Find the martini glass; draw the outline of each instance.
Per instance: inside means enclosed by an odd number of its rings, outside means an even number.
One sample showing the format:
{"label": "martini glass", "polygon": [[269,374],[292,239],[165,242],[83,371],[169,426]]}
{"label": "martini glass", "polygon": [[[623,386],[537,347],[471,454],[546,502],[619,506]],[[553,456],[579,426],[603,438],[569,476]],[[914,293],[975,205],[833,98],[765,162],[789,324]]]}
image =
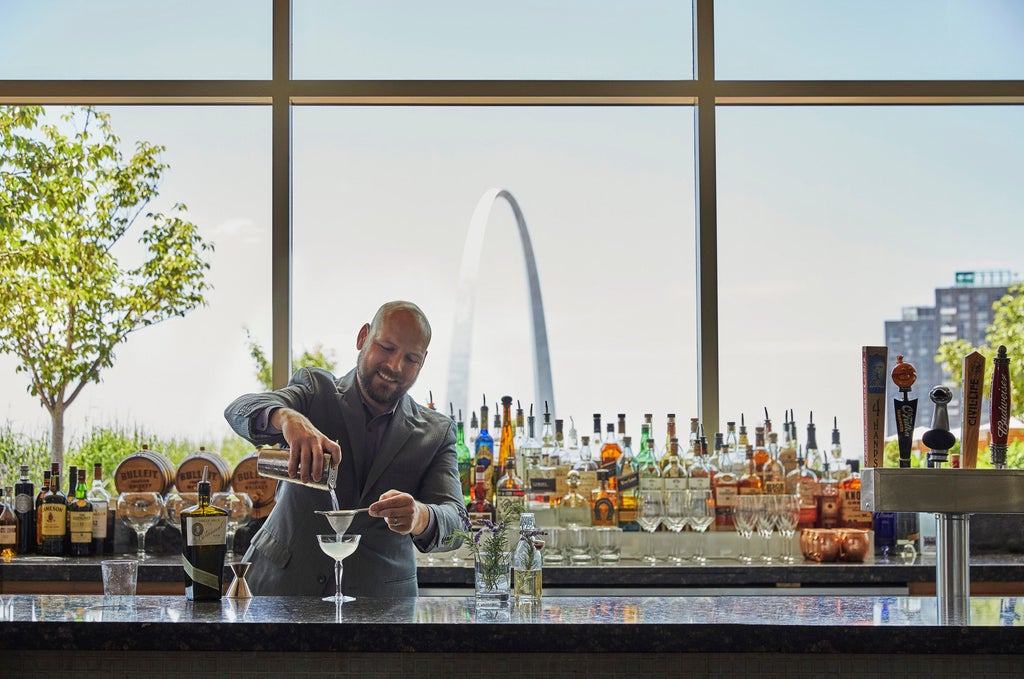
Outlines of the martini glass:
{"label": "martini glass", "polygon": [[324,597],[323,600],[339,604],[355,600],[355,598],[343,595],[342,590],[343,560],[354,552],[358,546],[361,535],[357,534],[346,534],[342,535],[334,534],[324,535],[317,535],[318,544],[323,552],[335,559],[336,592],[334,596]]}

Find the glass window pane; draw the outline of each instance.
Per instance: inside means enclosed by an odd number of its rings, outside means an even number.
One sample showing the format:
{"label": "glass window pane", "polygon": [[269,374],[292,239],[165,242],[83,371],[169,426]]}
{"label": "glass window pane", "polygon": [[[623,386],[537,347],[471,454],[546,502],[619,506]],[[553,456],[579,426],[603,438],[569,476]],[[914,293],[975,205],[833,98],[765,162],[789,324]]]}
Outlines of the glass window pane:
{"label": "glass window pane", "polygon": [[[542,292],[550,348],[557,418],[573,418],[581,435],[589,434],[591,413],[627,413],[631,431],[637,436],[643,412],[654,412],[661,432],[666,412],[696,413],[692,108],[657,108],[309,107],[295,111],[294,343],[297,352],[321,342],[336,353],[340,373],[354,366],[356,333],[386,299],[411,299],[423,308],[434,327],[430,354],[410,395],[423,404],[431,391],[439,408],[448,408],[447,386],[462,255],[470,221],[481,195],[493,187],[508,189],[519,203],[531,235]],[[528,299],[521,248],[510,208],[500,200],[489,218],[476,291],[468,395],[462,411],[478,408],[484,393],[490,406],[506,393],[528,405],[535,399]]]}
{"label": "glass window pane", "polygon": [[[935,306],[949,304],[937,290],[953,288],[958,271],[1017,271],[1024,238],[1020,225],[1024,196],[1019,189],[1024,179],[1019,159],[1024,151],[1024,107],[790,107],[718,109],[718,129],[721,405],[722,420],[746,414],[748,420],[760,421],[765,405],[778,423],[785,409],[794,408],[801,434],[813,410],[820,446],[826,445],[833,416],[837,417],[847,458],[863,458],[860,346],[890,343],[890,369],[897,353],[909,353],[922,337],[907,324],[898,336],[886,339],[887,322],[915,317],[934,326],[942,322]],[[910,361],[917,367],[918,425],[930,425],[932,412],[927,393],[937,383],[930,350]]]}
{"label": "glass window pane", "polygon": [[77,0],[5,0],[0,11],[0,79],[266,79],[271,77],[271,3],[267,0],[182,0],[168,3],[131,0],[98,0],[84,3]]}
{"label": "glass window pane", "polygon": [[526,1],[510,5],[463,0],[441,3],[404,2],[370,3],[355,0],[296,0],[294,8],[294,77],[301,79],[565,79],[588,80],[627,79],[692,79],[692,11],[688,2],[669,0],[648,0],[593,3],[588,0]]}
{"label": "glass window pane", "polygon": [[[111,125],[127,157],[140,139],[165,146],[162,159],[168,166],[156,197],[146,209],[170,214],[176,201],[188,206],[184,217],[198,226],[200,235],[216,247],[205,259],[211,265],[204,278],[213,288],[206,293],[206,306],[131,333],[125,342],[116,346],[113,367],[101,371],[102,382],[87,385],[67,410],[65,447],[97,426],[114,426],[131,432],[136,426],[149,434],[203,442],[212,450],[231,434],[222,416],[224,407],[239,394],[260,389],[246,342],[246,327],[268,352],[271,332],[270,251],[270,107],[244,107],[109,107]],[[34,432],[48,438],[51,421],[37,399],[27,394],[28,376],[15,372],[16,360],[5,353],[0,356],[0,422],[9,421],[15,430]],[[152,223],[142,214],[115,247],[123,267],[141,263],[144,252],[138,242],[139,234]],[[53,119],[66,109],[53,107],[46,110]]]}
{"label": "glass window pane", "polygon": [[1021,79],[1024,75],[1024,4],[1013,0],[904,0],[896,3],[885,0],[849,0],[825,2],[814,0],[778,0],[772,3],[755,0],[717,0],[715,4],[716,76],[720,79],[796,80],[921,79]]}

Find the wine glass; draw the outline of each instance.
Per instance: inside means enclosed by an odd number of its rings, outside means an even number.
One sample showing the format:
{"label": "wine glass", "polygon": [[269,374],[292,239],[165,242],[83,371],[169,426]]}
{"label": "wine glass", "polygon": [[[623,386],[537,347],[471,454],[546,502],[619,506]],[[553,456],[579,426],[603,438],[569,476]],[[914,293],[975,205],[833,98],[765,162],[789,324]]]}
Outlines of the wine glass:
{"label": "wine glass", "polygon": [[227,549],[226,558],[232,558],[234,554],[234,539],[237,529],[250,521],[253,506],[248,493],[229,491],[215,492],[211,498],[211,505],[222,508],[228,512],[226,535]]}
{"label": "wine glass", "polygon": [[761,504],[761,495],[740,495],[734,514],[734,522],[736,530],[743,539],[743,547],[738,560],[744,563],[752,563],[755,559],[750,555],[752,538],[755,529],[757,513]]}
{"label": "wine glass", "polygon": [[675,489],[664,491],[664,507],[663,524],[674,534],[673,547],[669,560],[676,563],[680,563],[686,560],[681,554],[680,535],[687,522],[686,507],[687,491]]}
{"label": "wine glass", "polygon": [[715,509],[712,491],[705,489],[687,490],[686,509],[686,520],[694,531],[699,534],[697,544],[692,559],[698,563],[705,563],[704,548],[707,530],[715,520]]}
{"label": "wine glass", "polygon": [[164,502],[162,496],[156,492],[124,492],[118,496],[116,512],[119,519],[129,528],[136,532],[138,545],[137,557],[141,560],[146,559],[145,548],[145,537],[148,530],[161,520],[164,514]]}
{"label": "wine glass", "polygon": [[355,551],[359,543],[361,535],[357,534],[348,534],[340,535],[334,534],[324,535],[317,535],[318,544],[323,552],[335,559],[336,592],[334,596],[324,597],[323,600],[339,604],[355,600],[355,598],[343,595],[342,590],[343,560]]}
{"label": "wine glass", "polygon": [[770,539],[775,527],[775,516],[773,508],[779,495],[763,495],[759,496],[761,500],[755,518],[755,525],[758,533],[764,540],[764,552],[761,557],[762,561],[769,563],[773,561],[770,551]]}
{"label": "wine glass", "polygon": [[164,497],[165,509],[166,523],[176,530],[180,532],[181,528],[181,512],[198,504],[198,493],[192,492],[179,492],[174,489]]}
{"label": "wine glass", "polygon": [[640,490],[637,499],[637,522],[643,530],[647,533],[645,553],[642,557],[643,562],[654,563],[659,561],[655,553],[653,533],[661,523],[663,516],[663,507],[662,490]]}
{"label": "wine glass", "polygon": [[783,538],[783,552],[779,559],[784,562],[792,564],[795,560],[792,554],[792,541],[800,516],[800,495],[782,495],[777,497],[773,510],[775,521],[779,531]]}

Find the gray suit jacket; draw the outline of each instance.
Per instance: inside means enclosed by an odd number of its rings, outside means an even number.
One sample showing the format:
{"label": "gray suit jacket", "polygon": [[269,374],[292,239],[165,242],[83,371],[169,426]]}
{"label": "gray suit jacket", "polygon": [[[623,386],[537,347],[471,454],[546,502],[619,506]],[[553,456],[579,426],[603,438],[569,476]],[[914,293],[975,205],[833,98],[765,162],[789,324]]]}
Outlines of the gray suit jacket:
{"label": "gray suit jacket", "polygon": [[[269,406],[282,405],[304,413],[325,436],[338,441],[343,452],[336,490],[341,508],[366,507],[390,488],[406,492],[432,508],[437,522],[437,537],[428,550],[446,550],[445,540],[460,523],[462,500],[455,447],[455,424],[449,417],[418,405],[407,395],[398,403],[375,459],[366,460],[364,454],[365,417],[353,370],[339,379],[323,369],[303,368],[294,374],[287,387],[273,392],[240,396],[225,409],[225,418],[236,432],[256,445],[285,444],[283,436],[263,435],[252,431],[256,416]],[[315,535],[331,533],[328,521],[313,511],[332,509],[327,492],[293,483],[279,483],[274,510],[254,537],[244,560],[253,562],[245,578],[256,595],[326,595],[334,593],[334,561],[320,551]],[[343,587],[346,595],[374,597],[404,597],[418,594],[413,539],[389,531],[383,519],[357,513],[348,531],[362,535],[358,549],[344,561]]]}

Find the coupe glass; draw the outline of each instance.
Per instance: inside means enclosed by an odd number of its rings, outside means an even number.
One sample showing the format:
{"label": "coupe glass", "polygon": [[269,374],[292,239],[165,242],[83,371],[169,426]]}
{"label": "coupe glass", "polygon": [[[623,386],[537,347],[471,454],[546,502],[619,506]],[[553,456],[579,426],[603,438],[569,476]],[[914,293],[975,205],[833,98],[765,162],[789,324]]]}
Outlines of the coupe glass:
{"label": "coupe glass", "polygon": [[751,563],[755,559],[750,555],[752,539],[756,524],[756,517],[762,503],[760,495],[740,495],[734,514],[734,522],[736,530],[743,539],[743,547],[738,560],[744,563]]}
{"label": "coupe glass", "polygon": [[655,563],[659,561],[655,553],[653,533],[661,523],[664,514],[662,494],[662,490],[642,490],[638,492],[637,503],[637,522],[647,534],[645,552],[641,560],[650,563]]}
{"label": "coupe glass", "polygon": [[773,510],[777,527],[783,538],[783,551],[780,559],[788,564],[796,561],[792,555],[792,542],[800,516],[800,495],[782,495],[777,497]]}
{"label": "coupe glass", "polygon": [[770,547],[770,539],[775,527],[775,515],[773,509],[779,496],[777,495],[759,495],[761,501],[755,517],[755,526],[759,534],[764,540],[764,552],[761,558],[763,562],[772,563],[772,559]]}
{"label": "coupe glass", "polygon": [[234,554],[234,537],[238,528],[248,523],[251,517],[253,506],[249,494],[231,491],[215,492],[211,498],[211,504],[228,512],[226,535],[227,549],[226,558],[232,558]]}
{"label": "coupe glass", "polygon": [[699,534],[697,543],[692,559],[698,563],[706,563],[704,552],[707,530],[715,520],[715,509],[712,491],[705,489],[686,490],[687,495],[686,506],[686,520],[694,531]]}
{"label": "coupe glass", "polygon": [[135,531],[138,545],[137,558],[143,560],[147,558],[145,552],[145,537],[148,530],[159,522],[164,515],[164,502],[162,496],[156,492],[124,492],[118,496],[116,512],[119,519],[129,528]]}
{"label": "coupe glass", "polygon": [[676,563],[680,563],[686,560],[681,553],[681,542],[680,535],[687,522],[686,505],[688,491],[675,489],[664,491],[664,507],[663,524],[674,534],[673,545],[669,560]]}
{"label": "coupe glass", "polygon": [[322,551],[335,560],[336,592],[334,596],[324,597],[323,600],[339,604],[355,600],[355,597],[345,596],[342,592],[343,560],[355,551],[359,543],[361,535],[357,534],[348,534],[340,535],[334,534],[324,535],[317,535],[318,543]]}
{"label": "coupe glass", "polygon": [[179,531],[181,530],[181,512],[198,504],[198,493],[192,492],[186,492],[182,493],[174,489],[164,497],[165,507],[166,524]]}

